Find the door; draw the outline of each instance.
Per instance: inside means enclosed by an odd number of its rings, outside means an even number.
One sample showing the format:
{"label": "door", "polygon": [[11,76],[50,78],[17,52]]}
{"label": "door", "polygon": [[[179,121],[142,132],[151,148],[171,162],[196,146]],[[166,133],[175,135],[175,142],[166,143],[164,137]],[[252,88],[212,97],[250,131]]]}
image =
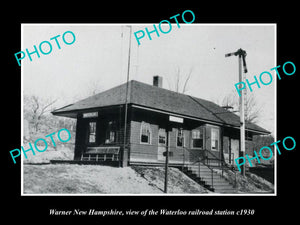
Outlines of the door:
{"label": "door", "polygon": [[239,157],[239,140],[237,139],[231,139],[231,159],[232,163],[234,163],[234,159]]}
{"label": "door", "polygon": [[160,161],[164,161],[165,160],[165,156],[163,156],[163,154],[166,150],[166,146],[167,136],[166,136],[167,134],[165,129],[160,128],[158,134],[158,155],[157,153],[158,158],[156,158]]}

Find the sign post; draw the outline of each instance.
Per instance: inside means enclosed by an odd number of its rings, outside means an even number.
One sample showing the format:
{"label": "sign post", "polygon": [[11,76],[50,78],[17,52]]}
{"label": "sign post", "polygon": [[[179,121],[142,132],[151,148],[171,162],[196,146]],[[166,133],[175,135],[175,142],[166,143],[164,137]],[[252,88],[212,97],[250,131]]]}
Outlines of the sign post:
{"label": "sign post", "polygon": [[166,144],[167,144],[166,148],[166,152],[162,155],[165,155],[166,159],[165,160],[165,176],[164,189],[164,193],[167,193],[168,191],[168,176],[169,158],[170,153],[169,148],[169,132],[171,128],[170,123],[170,122],[183,123],[184,121],[184,119],[179,117],[171,116],[170,114],[169,119],[169,120],[166,131],[167,131]]}

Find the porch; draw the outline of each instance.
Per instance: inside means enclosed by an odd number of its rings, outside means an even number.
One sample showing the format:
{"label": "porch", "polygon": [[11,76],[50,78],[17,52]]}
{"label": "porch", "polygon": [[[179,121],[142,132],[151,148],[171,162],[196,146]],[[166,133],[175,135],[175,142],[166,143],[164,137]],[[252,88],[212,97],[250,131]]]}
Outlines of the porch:
{"label": "porch", "polygon": [[[168,163],[169,167],[174,167],[180,170],[193,180],[211,191],[221,193],[236,193],[236,172],[233,164],[226,162],[224,157],[218,152],[214,152],[205,149],[199,150],[184,148],[181,149],[169,147],[169,152]],[[143,160],[138,161],[130,160],[129,166],[133,166],[164,167],[167,159],[163,156],[163,160],[154,160]],[[235,178],[230,181],[225,177],[225,173],[230,174]],[[149,153],[144,153],[148,156],[146,157],[149,158]],[[134,157],[134,152],[130,154]],[[176,153],[176,159],[173,158]],[[144,155],[143,157],[144,159],[146,158]]]}
{"label": "porch", "polygon": [[[203,164],[213,168],[220,168],[225,165],[229,167],[233,168],[234,153],[231,153],[231,156],[228,154],[209,150],[205,149],[197,150],[184,147],[183,148],[173,147],[167,147],[169,152],[168,163],[172,166],[179,167],[193,165],[199,162],[203,163]],[[156,149],[156,152],[150,151],[134,151],[137,147],[135,146],[143,147],[142,145],[138,144],[129,144],[136,147],[134,148],[130,148],[130,152],[129,165],[145,165],[164,166],[166,159],[165,155],[166,153],[166,149],[165,147],[162,152],[160,149],[160,146],[154,145],[147,146],[148,149],[152,148]]]}
{"label": "porch", "polygon": [[[166,161],[165,152],[156,150],[160,147],[157,145],[146,146],[149,147],[153,147],[157,152],[147,151],[139,151],[137,152],[133,150],[138,146],[140,148],[144,146],[140,144],[135,144],[131,143],[124,150],[123,146],[112,145],[104,146],[95,146],[91,147],[87,146],[83,152],[82,150],[80,157],[74,160],[75,163],[86,164],[96,164],[122,166],[140,165],[159,166],[164,166]],[[190,149],[186,148],[168,147],[169,153],[168,162],[170,166],[177,167],[193,166],[199,162],[203,164],[212,168],[220,168],[225,165],[228,167],[233,168],[233,161],[232,159],[231,164],[228,160],[228,156],[224,158],[224,156],[229,154],[221,154],[218,152],[214,152],[205,149],[201,150]],[[231,158],[233,159],[233,152]],[[163,149],[166,151],[166,148]]]}

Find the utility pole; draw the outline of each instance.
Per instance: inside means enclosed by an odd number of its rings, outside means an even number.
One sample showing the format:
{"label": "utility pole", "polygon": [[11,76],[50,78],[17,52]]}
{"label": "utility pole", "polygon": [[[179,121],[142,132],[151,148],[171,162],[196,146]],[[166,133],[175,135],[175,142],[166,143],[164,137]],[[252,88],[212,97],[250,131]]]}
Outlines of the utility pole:
{"label": "utility pole", "polygon": [[[244,100],[245,102],[244,95],[244,90],[241,90],[241,95],[239,99],[240,120],[240,146],[239,157],[245,157],[245,107]],[[232,53],[225,54],[225,57],[228,57],[234,55],[234,56],[238,56],[239,64],[239,82],[243,82],[242,68],[244,67],[244,73],[248,73],[245,58],[247,54],[246,55],[246,51],[240,48],[236,52]],[[243,164],[241,170],[242,175],[245,176],[245,164]],[[240,87],[241,89],[243,88],[241,87]]]}
{"label": "utility pole", "polygon": [[167,122],[166,129],[166,150],[163,154],[163,156],[167,157],[165,159],[165,176],[164,189],[164,193],[168,193],[168,174],[169,160],[169,156],[172,157],[174,152],[170,151],[170,146],[169,141],[170,143],[170,139],[169,135],[172,130],[172,125],[174,122],[177,123],[182,124],[184,123],[184,119],[182,118],[169,115],[169,121]]}
{"label": "utility pole", "polygon": [[[128,154],[128,152],[125,152],[126,146],[127,132],[127,128],[128,106],[128,102],[127,98],[128,94],[129,76],[130,68],[130,60],[131,44],[131,40],[132,26],[129,26],[130,30],[129,41],[128,60],[127,75],[126,91],[125,98],[125,107],[124,124],[124,132],[123,149],[123,159],[125,155],[124,153]],[[124,166],[123,164],[122,166]],[[124,163],[124,160],[123,161]]]}
{"label": "utility pole", "polygon": [[168,193],[168,175],[169,159],[169,126],[168,124],[166,131],[166,147],[165,158],[166,156],[165,161],[165,174],[164,189],[164,193]]}

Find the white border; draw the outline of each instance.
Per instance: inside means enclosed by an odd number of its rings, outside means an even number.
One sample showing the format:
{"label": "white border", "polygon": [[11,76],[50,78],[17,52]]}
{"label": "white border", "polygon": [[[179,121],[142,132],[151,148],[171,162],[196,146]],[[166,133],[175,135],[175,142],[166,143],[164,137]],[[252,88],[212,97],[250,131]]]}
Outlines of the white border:
{"label": "white border", "polygon": [[[21,64],[21,146],[23,146],[24,129],[23,124],[23,104],[24,106],[23,97],[23,79],[24,65]],[[24,188],[23,179],[23,154],[21,154],[21,188],[21,196],[27,195],[24,193],[23,186]],[[21,24],[21,49],[24,49],[24,43],[23,39],[24,35],[23,24]],[[21,152],[21,148],[20,146],[20,150]]]}
{"label": "white border", "polygon": [[[24,194],[23,183],[23,154],[21,154],[21,196],[277,196],[277,152],[275,155],[275,163],[274,167],[275,171],[274,176],[274,193],[254,193],[232,194],[211,193],[203,194],[148,194]],[[275,51],[274,58],[275,63],[274,68],[277,64],[277,23],[258,23],[260,24],[252,23],[229,23],[225,24],[211,23],[203,23],[205,24],[197,23],[191,24],[179,24],[182,26],[230,26],[274,26],[274,53]],[[82,23],[78,24],[76,23],[60,24],[46,23],[41,24],[25,23],[21,23],[21,49],[24,49],[23,34],[24,34],[23,29],[25,25],[38,26],[48,25],[59,26],[121,26],[132,25],[137,26],[152,25],[154,24],[133,23],[129,24],[105,23],[101,24],[97,23],[93,24]],[[21,143],[23,146],[23,81],[24,63],[21,67]],[[277,79],[275,79],[274,98],[275,96],[274,113],[274,126],[274,138],[277,142],[277,84]]]}

